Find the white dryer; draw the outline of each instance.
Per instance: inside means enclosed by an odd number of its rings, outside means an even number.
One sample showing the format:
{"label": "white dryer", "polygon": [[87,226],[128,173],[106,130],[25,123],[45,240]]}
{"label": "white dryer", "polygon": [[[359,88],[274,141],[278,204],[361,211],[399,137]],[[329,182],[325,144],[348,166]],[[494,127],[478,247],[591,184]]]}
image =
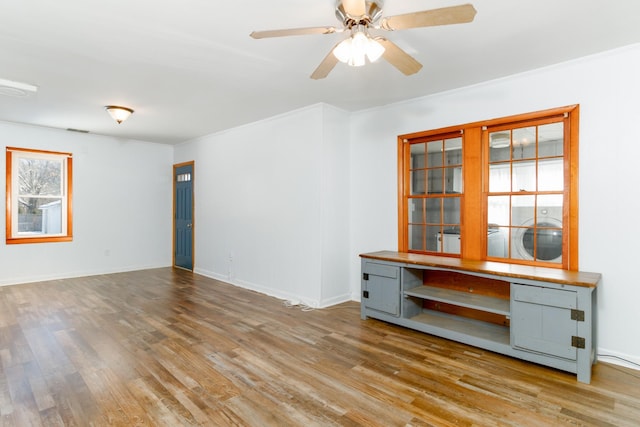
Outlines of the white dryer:
{"label": "white dryer", "polygon": [[455,254],[460,254],[460,233],[458,228],[457,232],[447,231],[443,233],[437,233],[437,245],[438,243],[437,251],[446,253]]}
{"label": "white dryer", "polygon": [[[506,255],[506,239],[502,232],[498,230],[490,229],[487,236],[487,246],[488,256],[504,258]],[[442,234],[437,232],[438,251],[441,252],[453,254],[460,254],[461,248],[460,236],[459,231],[457,233],[444,231],[446,232]]]}
{"label": "white dryer", "polygon": [[[531,206],[522,207],[514,207],[512,211],[511,258],[515,259],[534,260],[557,263],[562,262],[562,206],[543,206],[536,209]],[[537,249],[534,254],[534,238]]]}

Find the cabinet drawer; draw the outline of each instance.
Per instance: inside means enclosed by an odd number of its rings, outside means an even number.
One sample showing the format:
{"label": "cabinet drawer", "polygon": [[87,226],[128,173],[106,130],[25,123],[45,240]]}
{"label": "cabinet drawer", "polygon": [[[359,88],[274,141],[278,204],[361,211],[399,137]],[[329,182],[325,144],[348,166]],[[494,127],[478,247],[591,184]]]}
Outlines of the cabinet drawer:
{"label": "cabinet drawer", "polygon": [[513,284],[512,289],[512,300],[516,301],[562,308],[575,309],[577,304],[576,292],[574,291],[563,290],[547,288],[536,286]]}
{"label": "cabinet drawer", "polygon": [[397,279],[399,275],[399,267],[389,265],[370,262],[366,262],[364,267],[363,272],[367,274],[389,278],[393,279]]}

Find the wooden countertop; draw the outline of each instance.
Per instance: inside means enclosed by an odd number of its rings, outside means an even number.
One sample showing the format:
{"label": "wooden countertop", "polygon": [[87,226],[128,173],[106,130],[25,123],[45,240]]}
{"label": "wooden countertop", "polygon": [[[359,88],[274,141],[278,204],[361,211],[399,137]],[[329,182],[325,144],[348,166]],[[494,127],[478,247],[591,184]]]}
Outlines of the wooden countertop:
{"label": "wooden countertop", "polygon": [[490,274],[510,278],[517,278],[542,281],[560,284],[596,288],[602,277],[600,273],[573,271],[543,267],[537,267],[525,265],[485,261],[464,260],[456,258],[390,251],[380,251],[361,254],[360,257],[364,258],[441,268],[445,268],[453,270]]}

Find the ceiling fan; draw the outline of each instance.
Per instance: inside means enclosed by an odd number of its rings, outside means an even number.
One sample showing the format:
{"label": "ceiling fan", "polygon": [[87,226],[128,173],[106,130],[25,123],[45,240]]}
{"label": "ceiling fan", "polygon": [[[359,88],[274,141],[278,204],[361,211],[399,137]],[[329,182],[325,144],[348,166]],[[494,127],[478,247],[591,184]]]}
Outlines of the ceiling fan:
{"label": "ceiling fan", "polygon": [[475,8],[470,4],[428,10],[387,17],[381,17],[385,0],[336,0],[335,13],[344,28],[336,28],[332,26],[297,28],[277,30],[255,31],[249,35],[255,39],[300,35],[329,34],[350,31],[350,37],[336,44],[311,75],[312,79],[321,79],[326,77],[339,61],[344,62],[352,66],[360,66],[366,63],[365,57],[372,63],[381,56],[405,75],[414,74],[422,68],[421,64],[394,43],[381,36],[371,36],[369,29],[390,31],[414,28],[465,23],[472,22],[476,14]]}

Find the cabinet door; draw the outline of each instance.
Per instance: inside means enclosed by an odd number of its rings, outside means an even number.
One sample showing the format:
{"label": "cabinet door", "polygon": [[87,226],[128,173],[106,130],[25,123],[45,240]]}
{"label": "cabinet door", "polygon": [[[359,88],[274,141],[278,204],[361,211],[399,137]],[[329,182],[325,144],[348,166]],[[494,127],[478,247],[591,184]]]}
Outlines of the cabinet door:
{"label": "cabinet door", "polygon": [[365,262],[363,268],[362,293],[362,303],[366,308],[397,316],[400,314],[400,274],[399,267],[386,264],[370,262]]}
{"label": "cabinet door", "polygon": [[518,284],[511,284],[511,343],[514,348],[522,349],[572,360],[577,360],[577,348],[572,346],[572,336],[577,336],[577,321],[571,319],[571,309],[575,309],[577,305],[577,293],[573,291]]}

